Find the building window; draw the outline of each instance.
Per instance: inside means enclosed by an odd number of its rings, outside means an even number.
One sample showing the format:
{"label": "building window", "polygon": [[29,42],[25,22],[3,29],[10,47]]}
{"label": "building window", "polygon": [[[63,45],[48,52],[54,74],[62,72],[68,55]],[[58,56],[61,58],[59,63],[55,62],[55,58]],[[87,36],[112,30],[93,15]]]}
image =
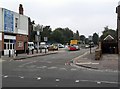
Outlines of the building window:
{"label": "building window", "polygon": [[4,44],[4,49],[8,48],[6,46],[8,45]]}
{"label": "building window", "polygon": [[18,28],[18,18],[15,18],[15,27]]}
{"label": "building window", "polygon": [[23,42],[21,41],[18,42],[18,47],[23,47]]}

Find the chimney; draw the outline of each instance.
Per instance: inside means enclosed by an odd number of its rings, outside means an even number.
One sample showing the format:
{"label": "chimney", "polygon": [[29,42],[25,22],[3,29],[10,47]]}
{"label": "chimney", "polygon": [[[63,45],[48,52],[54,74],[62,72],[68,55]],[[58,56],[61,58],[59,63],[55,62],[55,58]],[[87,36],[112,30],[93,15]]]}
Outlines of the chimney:
{"label": "chimney", "polygon": [[23,15],[23,11],[24,11],[21,3],[19,6],[19,14]]}

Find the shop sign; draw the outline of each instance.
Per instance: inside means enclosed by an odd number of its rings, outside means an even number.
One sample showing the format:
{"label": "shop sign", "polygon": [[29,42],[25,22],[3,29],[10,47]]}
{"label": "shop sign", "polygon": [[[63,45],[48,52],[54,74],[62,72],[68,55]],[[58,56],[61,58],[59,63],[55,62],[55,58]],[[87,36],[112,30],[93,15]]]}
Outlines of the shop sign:
{"label": "shop sign", "polygon": [[12,11],[5,9],[4,10],[4,32],[9,32],[13,33],[14,31],[14,16]]}

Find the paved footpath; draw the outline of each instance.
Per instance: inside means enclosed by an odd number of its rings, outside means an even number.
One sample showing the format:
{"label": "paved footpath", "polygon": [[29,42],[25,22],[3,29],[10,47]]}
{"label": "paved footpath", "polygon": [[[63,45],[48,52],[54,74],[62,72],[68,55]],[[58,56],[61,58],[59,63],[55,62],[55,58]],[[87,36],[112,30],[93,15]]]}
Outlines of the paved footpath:
{"label": "paved footpath", "polygon": [[95,69],[99,70],[97,69],[101,70],[105,70],[118,71],[118,57],[119,59],[118,54],[103,54],[100,60],[95,60],[95,54],[94,50],[91,54],[88,52],[87,52],[81,56],[74,59],[73,58],[73,63],[78,66],[88,68]]}

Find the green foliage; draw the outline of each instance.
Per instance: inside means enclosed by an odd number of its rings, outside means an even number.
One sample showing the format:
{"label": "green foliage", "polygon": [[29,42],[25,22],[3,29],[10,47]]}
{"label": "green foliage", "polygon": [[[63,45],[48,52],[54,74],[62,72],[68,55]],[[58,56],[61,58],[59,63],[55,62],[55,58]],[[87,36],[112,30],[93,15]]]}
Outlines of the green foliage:
{"label": "green foliage", "polygon": [[82,36],[81,34],[80,39],[82,42],[83,44],[86,38],[83,34]]}
{"label": "green foliage", "polygon": [[51,39],[51,35],[52,31],[50,27],[51,26],[46,26],[42,29],[44,30],[41,32],[42,37],[41,35],[42,39],[42,41],[44,41],[44,37],[48,37],[49,42]]}
{"label": "green foliage", "polygon": [[65,44],[70,42],[70,41],[73,37],[73,32],[68,28],[56,28],[52,33],[52,38],[54,42]]}
{"label": "green foliage", "polygon": [[89,39],[87,38],[85,38],[85,44],[89,44]]}
{"label": "green foliage", "polygon": [[99,37],[97,33],[94,33],[93,36],[93,40],[94,44],[96,44],[97,46],[99,39]]}

